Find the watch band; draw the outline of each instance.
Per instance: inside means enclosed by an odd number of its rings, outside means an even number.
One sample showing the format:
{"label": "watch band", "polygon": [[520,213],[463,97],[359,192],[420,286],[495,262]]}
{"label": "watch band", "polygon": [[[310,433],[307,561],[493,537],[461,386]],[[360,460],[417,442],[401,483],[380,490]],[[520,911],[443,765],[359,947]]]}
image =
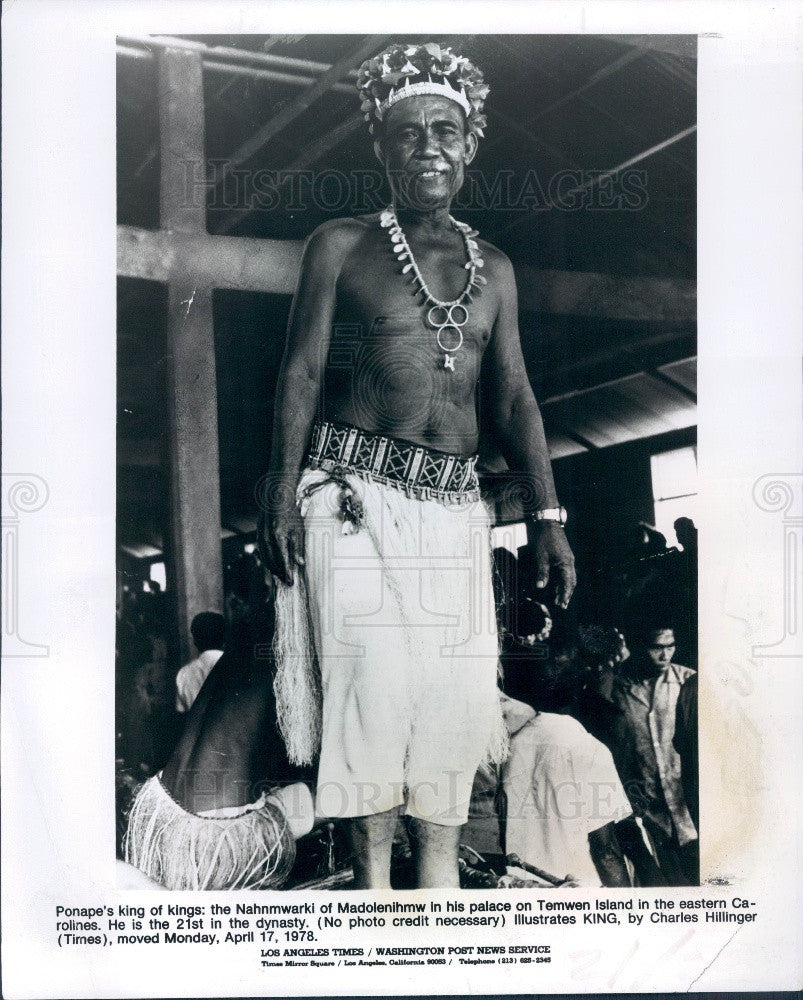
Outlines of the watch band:
{"label": "watch band", "polygon": [[564,526],[567,519],[567,513],[564,507],[558,505],[558,507],[532,511],[532,518],[536,521],[552,521]]}

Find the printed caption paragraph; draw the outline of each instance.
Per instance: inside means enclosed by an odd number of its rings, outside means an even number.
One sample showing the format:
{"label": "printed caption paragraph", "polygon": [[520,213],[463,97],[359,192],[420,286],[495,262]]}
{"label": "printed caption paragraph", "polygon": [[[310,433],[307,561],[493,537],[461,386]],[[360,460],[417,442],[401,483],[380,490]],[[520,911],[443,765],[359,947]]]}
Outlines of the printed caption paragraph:
{"label": "printed caption paragraph", "polygon": [[464,928],[496,930],[555,927],[727,923],[737,926],[757,921],[756,903],[737,895],[729,899],[692,897],[686,898],[551,900],[540,897],[518,901],[458,900],[415,902],[334,901],[293,903],[253,902],[233,903],[75,906],[57,905],[54,910],[58,947],[156,945],[236,946],[253,951],[254,961],[265,967],[527,964],[550,963],[552,947],[549,943],[499,944],[432,943],[425,946],[361,945],[367,933],[391,934],[411,928]]}

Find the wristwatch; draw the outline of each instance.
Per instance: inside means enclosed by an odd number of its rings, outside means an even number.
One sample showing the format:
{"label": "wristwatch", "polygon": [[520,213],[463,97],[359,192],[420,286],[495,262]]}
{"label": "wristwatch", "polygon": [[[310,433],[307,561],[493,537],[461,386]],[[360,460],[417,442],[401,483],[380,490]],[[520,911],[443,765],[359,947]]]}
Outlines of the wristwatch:
{"label": "wristwatch", "polygon": [[531,515],[534,521],[551,521],[556,522],[562,526],[566,525],[567,517],[567,510],[562,506],[557,507],[533,511]]}

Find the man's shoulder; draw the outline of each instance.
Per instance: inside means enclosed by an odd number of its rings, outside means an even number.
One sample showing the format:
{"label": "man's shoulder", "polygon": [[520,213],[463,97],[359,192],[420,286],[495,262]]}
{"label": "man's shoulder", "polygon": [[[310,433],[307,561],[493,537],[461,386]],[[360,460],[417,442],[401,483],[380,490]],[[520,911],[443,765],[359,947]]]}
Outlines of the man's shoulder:
{"label": "man's shoulder", "polygon": [[364,236],[372,227],[379,216],[373,215],[355,217],[345,217],[328,220],[315,228],[307,239],[307,247],[322,250],[348,249]]}
{"label": "man's shoulder", "polygon": [[513,277],[513,266],[508,256],[503,251],[493,244],[486,240],[477,237],[477,242],[481,257],[484,263],[484,271],[486,275],[492,274],[496,276],[502,276]]}
{"label": "man's shoulder", "polygon": [[198,663],[206,670],[211,670],[222,656],[224,652],[220,649],[210,649],[204,651],[198,658]]}
{"label": "man's shoulder", "polygon": [[516,301],[517,291],[516,280],[513,266],[511,261],[505,253],[493,244],[485,240],[477,239],[478,248],[483,264],[480,274],[484,277],[488,284],[488,288],[502,301],[512,304]]}
{"label": "man's shoulder", "polygon": [[609,701],[613,701],[617,693],[630,689],[634,684],[641,683],[625,673],[614,670],[605,671],[596,689],[597,694]]}
{"label": "man's shoulder", "polygon": [[200,655],[185,664],[177,671],[177,677],[185,677],[198,669],[201,665]]}
{"label": "man's shoulder", "polygon": [[306,270],[321,275],[335,275],[339,273],[349,255],[359,248],[362,241],[370,230],[370,216],[332,219],[320,224],[308,237],[305,244],[304,257]]}
{"label": "man's shoulder", "polygon": [[568,714],[545,712],[539,712],[530,722],[531,727],[538,735],[539,739],[555,747],[573,748],[579,744],[583,744],[589,739],[593,739],[583,725],[576,719]]}
{"label": "man's shoulder", "polygon": [[673,680],[682,685],[683,685],[694,676],[696,676],[696,671],[692,668],[671,662],[666,669],[665,673],[668,679]]}

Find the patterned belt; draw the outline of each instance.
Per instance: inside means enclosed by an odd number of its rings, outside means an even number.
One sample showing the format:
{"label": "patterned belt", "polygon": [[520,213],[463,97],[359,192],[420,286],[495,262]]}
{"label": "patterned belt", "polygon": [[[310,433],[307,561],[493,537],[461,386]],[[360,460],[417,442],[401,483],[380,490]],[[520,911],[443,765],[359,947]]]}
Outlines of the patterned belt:
{"label": "patterned belt", "polygon": [[475,468],[477,456],[464,457],[427,448],[417,444],[379,434],[368,433],[351,425],[324,421],[315,424],[307,459],[310,466],[332,472],[351,472],[365,479],[397,487],[415,498],[457,504],[476,502],[481,497]]}

